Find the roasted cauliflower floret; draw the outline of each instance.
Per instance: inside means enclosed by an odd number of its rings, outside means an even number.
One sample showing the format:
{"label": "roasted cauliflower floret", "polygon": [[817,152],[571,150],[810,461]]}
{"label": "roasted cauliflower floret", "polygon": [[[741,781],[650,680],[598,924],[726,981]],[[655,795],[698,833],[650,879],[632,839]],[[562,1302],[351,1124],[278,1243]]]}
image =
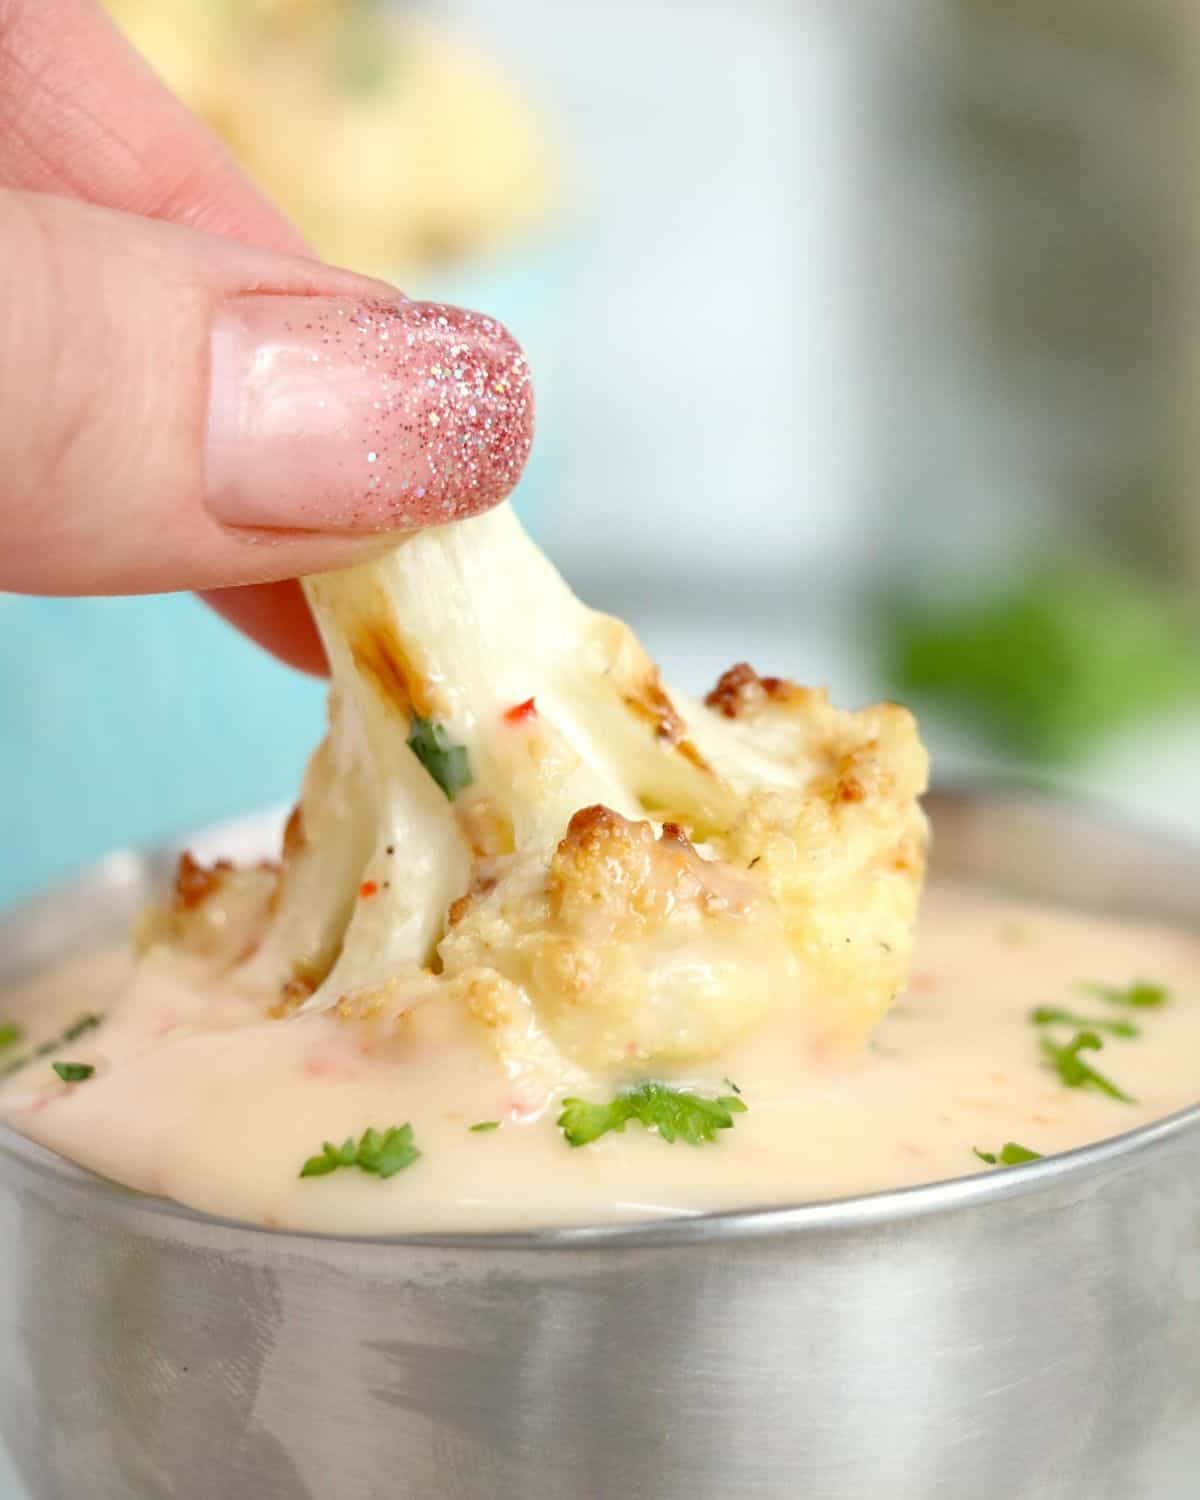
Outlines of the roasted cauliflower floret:
{"label": "roasted cauliflower floret", "polygon": [[470,903],[438,948],[447,976],[478,967],[494,969],[528,995],[545,1029],[568,1056],[588,1068],[635,1069],[650,1061],[677,1062],[713,1055],[764,1014],[773,997],[795,988],[799,972],[773,902],[760,881],[722,862],[701,858],[677,824],[667,824],[658,836],[648,820],[631,821],[597,804],[576,813],[548,865],[529,880],[505,881]]}
{"label": "roasted cauliflower floret", "polygon": [[462,1005],[494,1042],[510,1073],[552,1088],[588,1069],[641,1076],[719,1054],[774,1006],[802,1007],[818,1043],[861,1040],[903,985],[922,873],[926,829],[918,803],[927,767],[911,716],[893,704],[851,714],[832,709],[824,693],[734,667],[702,704],[669,690],[627,626],[583,607],[503,506],[486,516],[412,537],[383,559],[306,583],[334,673],[329,735],[311,765],[269,918],[238,976],[276,1013],[331,1008],[356,1023],[400,1030],[416,1004]]}
{"label": "roasted cauliflower floret", "polygon": [[186,850],[178,860],[170,904],[145,910],[137,924],[133,936],[136,951],[142,956],[156,948],[170,948],[199,958],[214,970],[229,968],[245,960],[257,948],[263,928],[269,920],[277,894],[279,867],[270,861],[242,869],[223,859],[205,866]]}
{"label": "roasted cauliflower floret", "polygon": [[927,759],[910,712],[890,702],[852,714],[832,708],[824,690],[805,689],[777,678],[760,679],[744,664],[725,673],[706,702],[734,721],[749,745],[762,746],[811,772],[802,795],[749,789],[732,827],[715,843],[723,860],[753,868],[767,884],[794,949],[810,978],[818,980],[822,1028],[830,1040],[849,1041],[861,1037],[882,1017],[906,977],[924,865],[926,829],[916,803],[926,784]]}

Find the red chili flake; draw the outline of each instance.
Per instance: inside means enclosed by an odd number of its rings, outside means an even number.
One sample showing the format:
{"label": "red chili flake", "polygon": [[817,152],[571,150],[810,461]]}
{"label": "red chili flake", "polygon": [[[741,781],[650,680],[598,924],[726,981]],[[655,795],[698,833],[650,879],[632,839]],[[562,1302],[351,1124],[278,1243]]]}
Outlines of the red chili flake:
{"label": "red chili flake", "polygon": [[359,893],[360,898],[366,899],[376,894],[378,887],[376,882],[368,880],[360,884]]}
{"label": "red chili flake", "polygon": [[508,709],[504,714],[505,721],[511,724],[517,724],[535,716],[537,712],[534,697],[530,698]]}

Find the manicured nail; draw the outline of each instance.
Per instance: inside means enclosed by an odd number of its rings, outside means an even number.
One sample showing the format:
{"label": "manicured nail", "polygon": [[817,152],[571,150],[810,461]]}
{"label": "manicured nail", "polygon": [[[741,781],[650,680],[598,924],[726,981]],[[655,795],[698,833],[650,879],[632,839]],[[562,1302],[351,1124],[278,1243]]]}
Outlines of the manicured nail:
{"label": "manicured nail", "polygon": [[223,524],[242,527],[365,531],[402,530],[449,521],[484,510],[508,494],[521,474],[533,436],[533,396],[525,357],[507,330],[493,319],[453,307],[407,300],[358,302],[340,299],[253,295],[230,300],[219,310],[213,331],[206,455],[207,504]]}

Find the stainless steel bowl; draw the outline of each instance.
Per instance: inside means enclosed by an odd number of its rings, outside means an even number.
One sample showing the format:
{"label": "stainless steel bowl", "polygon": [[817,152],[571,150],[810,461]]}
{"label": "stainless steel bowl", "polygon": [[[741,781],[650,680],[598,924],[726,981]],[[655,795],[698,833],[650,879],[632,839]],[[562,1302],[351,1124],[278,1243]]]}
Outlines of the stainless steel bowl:
{"label": "stainless steel bowl", "polygon": [[[0,1428],[33,1500],[301,1500],[517,1500],[695,1500],[723,1495],[772,1500],[1193,1500],[1200,1480],[1200,1107],[1122,1137],[1027,1168],[828,1204],[607,1229],[378,1239],[275,1233],[205,1216],[124,1191],[0,1130],[0,1249],[4,1270]],[[1022,793],[934,797],[937,865],[1055,899],[1194,922],[1200,909],[1200,854]],[[0,978],[112,933],[164,875],[167,856],[121,856],[0,921]],[[263,825],[233,831],[252,848]]]}

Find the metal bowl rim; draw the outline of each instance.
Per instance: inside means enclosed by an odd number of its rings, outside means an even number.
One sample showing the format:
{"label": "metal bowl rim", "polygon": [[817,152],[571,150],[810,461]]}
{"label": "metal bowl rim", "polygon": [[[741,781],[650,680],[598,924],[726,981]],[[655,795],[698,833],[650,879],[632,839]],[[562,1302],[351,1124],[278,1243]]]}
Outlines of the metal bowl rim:
{"label": "metal bowl rim", "polygon": [[[632,1250],[722,1241],[841,1232],[914,1220],[1071,1186],[1106,1167],[1115,1167],[1200,1128],[1200,1102],[1147,1124],[1035,1162],[904,1187],[802,1204],[681,1214],[672,1218],[508,1231],[436,1231],[379,1235],[272,1228],[197,1210],[165,1198],[138,1192],[104,1177],[19,1134],[9,1123],[0,1120],[0,1157],[13,1158],[42,1177],[70,1183],[120,1213],[236,1233],[249,1240],[281,1240],[316,1251],[323,1245],[384,1252],[402,1247],[489,1252],[517,1251]],[[1200,859],[1200,846],[1122,815],[1100,803],[1016,778],[998,777],[982,783],[937,786],[936,793],[971,801],[1015,798],[1100,821]],[[172,840],[148,850],[115,851],[77,873],[81,880],[115,860],[142,859],[183,846]]]}
{"label": "metal bowl rim", "polygon": [[105,1178],[20,1135],[9,1125],[0,1121],[0,1156],[15,1158],[42,1176],[72,1183],[120,1212],[233,1231],[252,1239],[263,1237],[309,1246],[336,1245],[365,1249],[418,1248],[491,1251],[629,1249],[677,1246],[705,1242],[842,1232],[905,1222],[1071,1186],[1106,1167],[1118,1166],[1200,1127],[1200,1103],[1121,1134],[1027,1164],[894,1189],[803,1204],[685,1214],[673,1218],[511,1231],[465,1231],[378,1235],[271,1228],[196,1210],[164,1198],[141,1193]]}

